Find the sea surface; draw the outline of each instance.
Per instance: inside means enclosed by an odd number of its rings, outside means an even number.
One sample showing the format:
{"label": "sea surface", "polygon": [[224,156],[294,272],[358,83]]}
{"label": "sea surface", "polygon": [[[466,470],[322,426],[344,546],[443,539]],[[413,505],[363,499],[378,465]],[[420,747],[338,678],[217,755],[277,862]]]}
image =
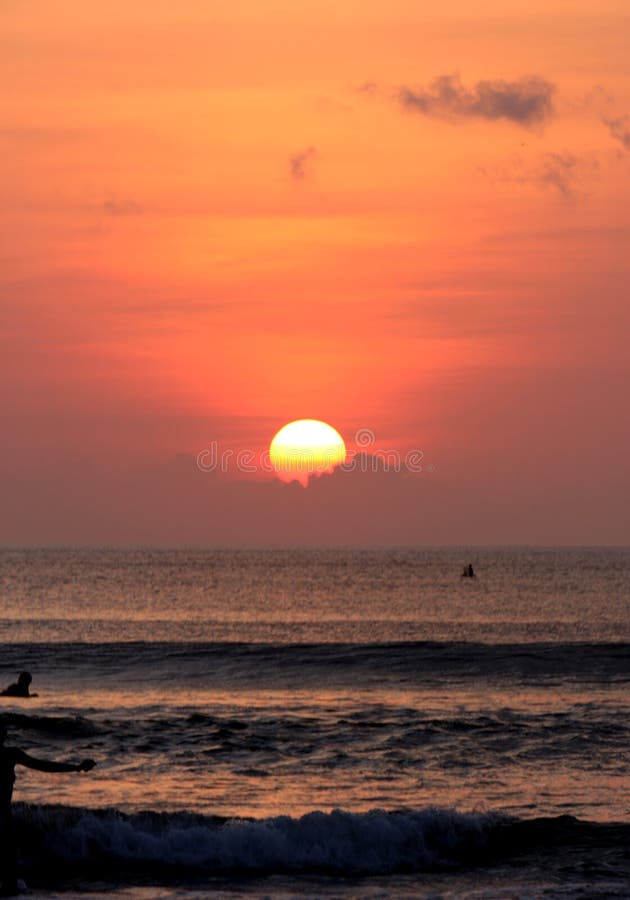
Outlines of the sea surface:
{"label": "sea surface", "polygon": [[[88,774],[50,774],[18,767],[14,798],[14,829],[19,845],[20,875],[33,897],[159,898],[290,897],[557,898],[630,897],[630,550],[620,549],[457,549],[284,550],[0,549],[0,688],[28,669],[37,698],[0,697],[0,716],[9,727],[8,744],[41,758],[78,761],[91,756],[98,766]],[[460,577],[467,563],[475,567],[476,578]]]}

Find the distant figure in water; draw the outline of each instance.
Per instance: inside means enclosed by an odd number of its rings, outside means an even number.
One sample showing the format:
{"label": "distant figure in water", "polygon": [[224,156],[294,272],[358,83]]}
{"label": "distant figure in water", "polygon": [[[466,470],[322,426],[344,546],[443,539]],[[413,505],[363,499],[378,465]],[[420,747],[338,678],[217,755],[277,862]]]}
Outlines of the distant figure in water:
{"label": "distant figure in water", "polygon": [[472,564],[467,565],[469,566],[464,566],[463,572],[462,573],[462,577],[475,577],[475,573]]}
{"label": "distant figure in water", "polygon": [[18,893],[16,848],[11,813],[11,804],[15,775],[15,766],[19,765],[44,772],[66,773],[73,772],[89,772],[96,764],[92,759],[85,759],[78,764],[58,762],[39,759],[31,756],[17,748],[4,746],[7,735],[6,726],[0,720],[0,879],[1,885],[0,896],[13,896]]}
{"label": "distant figure in water", "polygon": [[26,698],[31,697],[37,697],[37,694],[30,694],[29,687],[32,681],[31,673],[24,671],[19,674],[17,682],[10,685],[0,693],[0,696],[22,697]]}

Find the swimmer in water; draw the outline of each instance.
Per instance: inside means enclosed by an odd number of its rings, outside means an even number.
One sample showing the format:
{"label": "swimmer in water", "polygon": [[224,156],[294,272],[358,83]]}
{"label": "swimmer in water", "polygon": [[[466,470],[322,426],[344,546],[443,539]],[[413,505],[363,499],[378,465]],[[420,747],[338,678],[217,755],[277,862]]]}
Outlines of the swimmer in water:
{"label": "swimmer in water", "polygon": [[36,694],[31,694],[29,688],[32,681],[31,673],[24,671],[19,674],[17,682],[10,685],[1,692],[0,696],[22,697],[25,698],[39,696]]}

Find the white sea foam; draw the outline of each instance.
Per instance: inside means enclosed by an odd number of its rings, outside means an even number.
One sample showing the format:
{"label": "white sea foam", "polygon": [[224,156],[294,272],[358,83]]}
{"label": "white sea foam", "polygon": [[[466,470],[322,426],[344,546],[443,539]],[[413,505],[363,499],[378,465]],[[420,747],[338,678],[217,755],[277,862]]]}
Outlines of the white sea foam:
{"label": "white sea foam", "polygon": [[155,815],[149,813],[124,816],[113,810],[102,811],[72,810],[62,807],[34,807],[25,811],[29,830],[45,837],[46,855],[70,863],[111,862],[141,864],[156,864],[192,870],[219,871],[308,871],[325,870],[351,874],[364,873],[372,874],[456,864],[485,846],[488,834],[501,820],[494,814],[459,813],[453,810],[433,808],[423,810],[391,813],[379,809],[360,815],[336,809],[330,813],[312,812],[297,818],[285,816],[254,821],[230,820],[224,822],[184,813]]}

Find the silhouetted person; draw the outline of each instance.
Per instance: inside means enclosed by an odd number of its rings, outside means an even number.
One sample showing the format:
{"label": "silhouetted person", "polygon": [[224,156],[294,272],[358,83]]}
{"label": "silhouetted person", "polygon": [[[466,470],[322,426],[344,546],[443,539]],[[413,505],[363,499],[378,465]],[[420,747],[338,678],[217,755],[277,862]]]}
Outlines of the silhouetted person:
{"label": "silhouetted person", "polygon": [[31,673],[24,671],[19,674],[17,682],[10,685],[0,693],[1,696],[25,697],[37,697],[37,694],[30,694],[29,687],[32,681]]}
{"label": "silhouetted person", "polygon": [[468,567],[468,572],[467,570],[468,577],[475,577],[475,573],[472,564],[469,564]]}
{"label": "silhouetted person", "polygon": [[85,759],[79,764],[58,762],[39,759],[31,756],[18,748],[8,747],[4,745],[7,736],[6,727],[0,720],[0,880],[2,885],[0,896],[10,896],[18,894],[16,848],[11,819],[11,804],[15,775],[15,767],[19,765],[44,772],[65,773],[90,771],[96,764],[92,759]]}

